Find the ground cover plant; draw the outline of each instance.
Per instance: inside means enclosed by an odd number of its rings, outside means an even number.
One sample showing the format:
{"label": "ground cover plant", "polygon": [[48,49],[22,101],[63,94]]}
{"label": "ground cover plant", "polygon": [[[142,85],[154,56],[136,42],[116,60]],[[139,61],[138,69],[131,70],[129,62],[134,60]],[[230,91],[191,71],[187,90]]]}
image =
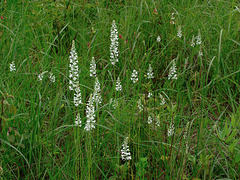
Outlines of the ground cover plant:
{"label": "ground cover plant", "polygon": [[129,0],[94,1],[80,0],[71,1],[65,0],[14,1],[2,0],[0,4],[0,44],[1,48],[0,89],[0,179],[7,179],[190,179],[240,179],[240,144],[239,140],[240,118],[240,5],[239,1],[233,0],[226,1],[220,0],[181,0],[177,1]]}

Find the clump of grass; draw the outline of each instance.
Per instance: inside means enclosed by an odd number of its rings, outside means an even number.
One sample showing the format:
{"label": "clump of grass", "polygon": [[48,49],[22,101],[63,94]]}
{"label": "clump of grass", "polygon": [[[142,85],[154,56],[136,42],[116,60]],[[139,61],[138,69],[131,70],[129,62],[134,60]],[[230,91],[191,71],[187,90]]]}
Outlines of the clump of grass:
{"label": "clump of grass", "polygon": [[[239,4],[235,1],[180,1],[172,2],[164,0],[159,2],[147,1],[130,1],[94,2],[90,3],[78,1],[74,2],[58,1],[15,2],[11,1],[1,1],[0,33],[2,52],[2,61],[0,73],[1,111],[0,119],[1,147],[0,175],[2,179],[164,179],[239,179],[240,148],[239,139],[239,67]],[[72,61],[68,63],[70,54]]]}

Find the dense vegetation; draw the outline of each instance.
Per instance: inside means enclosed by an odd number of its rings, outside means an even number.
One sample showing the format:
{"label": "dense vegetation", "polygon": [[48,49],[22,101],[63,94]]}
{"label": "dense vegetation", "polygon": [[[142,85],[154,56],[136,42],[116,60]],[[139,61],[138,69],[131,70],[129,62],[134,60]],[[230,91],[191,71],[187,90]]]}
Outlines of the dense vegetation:
{"label": "dense vegetation", "polygon": [[[159,1],[149,0],[74,0],[44,0],[40,1],[14,0],[1,0],[0,5],[0,45],[1,49],[0,82],[0,179],[7,179],[190,179],[240,179],[240,104],[240,3],[236,0],[181,0],[175,1],[163,0]],[[81,92],[81,104],[76,105],[74,101],[75,93],[69,89],[70,62],[73,42],[75,43],[78,78],[76,82]],[[119,43],[117,50],[119,52],[118,61],[113,65],[110,56],[110,46],[113,42],[110,32],[115,20],[117,32],[114,43]],[[90,76],[90,64],[94,56],[96,64],[96,75]],[[90,116],[94,114],[95,128],[85,129]],[[96,101],[96,79],[98,79],[100,88],[97,95],[102,97],[101,103]],[[81,124],[74,121],[80,116]],[[116,85],[123,87],[116,90]]]}

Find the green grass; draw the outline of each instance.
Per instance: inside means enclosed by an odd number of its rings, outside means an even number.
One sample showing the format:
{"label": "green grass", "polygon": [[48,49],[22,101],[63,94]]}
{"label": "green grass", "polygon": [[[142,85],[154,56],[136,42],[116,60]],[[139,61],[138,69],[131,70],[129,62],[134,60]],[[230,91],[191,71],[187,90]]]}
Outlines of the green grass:
{"label": "green grass", "polygon": [[[196,179],[240,179],[240,107],[239,103],[240,93],[240,2],[236,0],[223,1],[209,0],[154,1],[146,0],[77,1],[57,0],[27,1],[1,0],[0,5],[0,45],[1,49],[0,84],[1,135],[0,140],[0,179]],[[96,110],[96,128],[89,132],[84,130],[86,122],[86,107],[91,93],[93,93],[95,79],[89,76],[89,68],[92,57],[96,57],[97,75],[101,85],[102,102]],[[73,101],[73,92],[69,90],[69,56],[73,38],[78,56],[79,80],[83,104],[75,108]],[[114,67],[110,62],[110,28],[114,19],[122,38],[119,38],[119,61]],[[122,145],[126,137],[130,137],[128,143],[132,159],[127,161],[121,159]],[[168,75],[174,59],[176,60],[178,79],[168,79]],[[192,36],[197,36],[200,31],[202,41],[201,45],[190,46]],[[130,79],[133,69],[138,70],[138,82],[134,84]],[[149,80],[146,76],[149,64],[153,66],[154,78]],[[121,77],[122,91],[116,92],[115,87],[117,77]],[[81,116],[82,127],[75,126],[74,121],[78,112]],[[170,123],[174,123],[175,130],[173,136],[167,136]],[[48,79],[49,71],[55,75],[56,81],[53,83]],[[9,66],[13,60],[17,71],[10,72]],[[180,25],[183,35],[180,39],[176,34]],[[38,81],[38,75],[47,70],[42,81]],[[159,93],[165,98],[166,102],[163,106]],[[153,118],[153,122],[148,124],[148,115]],[[174,24],[170,21],[174,12]],[[157,36],[161,36],[161,41],[157,42]],[[139,100],[143,107],[139,110]],[[203,56],[198,56],[201,49]],[[153,95],[147,98],[150,91]],[[111,103],[113,99],[117,104]],[[160,126],[156,125],[159,120]]]}

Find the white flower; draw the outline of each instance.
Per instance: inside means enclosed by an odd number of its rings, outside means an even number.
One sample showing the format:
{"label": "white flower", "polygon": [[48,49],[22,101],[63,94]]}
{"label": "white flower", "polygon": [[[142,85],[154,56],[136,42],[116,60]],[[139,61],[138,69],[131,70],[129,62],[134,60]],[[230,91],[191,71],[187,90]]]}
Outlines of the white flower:
{"label": "white flower", "polygon": [[42,81],[43,79],[43,74],[42,73],[38,75],[38,81]]}
{"label": "white flower", "polygon": [[55,81],[55,75],[54,74],[50,72],[49,75],[50,82],[54,83]]}
{"label": "white flower", "polygon": [[113,66],[114,65],[115,65],[116,62],[118,62],[118,34],[117,27],[115,21],[116,20],[113,20],[111,29],[111,33],[110,37],[111,41],[110,48],[110,60]]}
{"label": "white flower", "polygon": [[90,77],[94,76],[95,78],[96,76],[96,65],[94,57],[92,57],[92,60],[90,64]]}
{"label": "white flower", "polygon": [[102,98],[100,92],[101,92],[100,85],[98,78],[96,76],[94,90],[93,97],[93,101],[95,101],[97,103],[101,103],[102,102]]}
{"label": "white flower", "polygon": [[149,79],[154,78],[153,70],[151,66],[151,64],[149,64],[149,66],[147,74],[147,78]]}
{"label": "white flower", "polygon": [[[42,72],[42,73],[38,75],[38,81],[42,81],[44,76],[44,74],[48,73],[48,71],[46,71]],[[49,72],[49,74],[50,74],[50,73]],[[50,79],[50,76],[49,77]],[[55,81],[55,78],[54,79]],[[50,80],[51,82],[51,79]]]}
{"label": "white flower", "polygon": [[195,45],[194,39],[195,40],[194,36],[193,34],[192,40],[190,44],[190,46],[194,47]]}
{"label": "white flower", "polygon": [[127,160],[131,160],[131,155],[128,144],[128,137],[126,137],[122,145],[121,154],[122,160],[125,160],[123,161]]}
{"label": "white flower", "polygon": [[199,56],[202,57],[203,55],[203,53],[200,48],[199,52]]}
{"label": "white flower", "polygon": [[142,111],[143,110],[143,106],[141,102],[141,100],[140,98],[137,102],[139,110],[140,111]]}
{"label": "white flower", "polygon": [[112,105],[115,110],[118,106],[118,101],[117,100],[113,100],[113,101]]}
{"label": "white flower", "polygon": [[14,61],[12,61],[10,65],[10,72],[15,71],[16,71],[16,69]]}
{"label": "white flower", "polygon": [[186,144],[186,154],[188,154],[189,146],[187,141]]}
{"label": "white flower", "polygon": [[161,41],[161,37],[159,35],[157,38],[157,42],[160,42]]}
{"label": "white flower", "polygon": [[86,124],[84,128],[86,131],[90,131],[95,128],[95,125],[94,125],[96,121],[95,120],[95,111],[93,103],[93,97],[91,93],[86,109],[86,114],[87,120]]}
{"label": "white flower", "polygon": [[110,103],[108,104],[112,105],[113,108],[116,109],[118,105],[118,101],[112,98],[110,99]]}
{"label": "white flower", "polygon": [[138,72],[135,70],[133,70],[131,77],[131,81],[132,79],[133,83],[136,83],[138,80],[138,76],[137,78]]}
{"label": "white flower", "polygon": [[177,35],[180,39],[182,37],[182,33],[181,26],[178,26],[178,30]]}
{"label": "white flower", "polygon": [[174,13],[172,13],[171,20],[171,24],[175,24],[175,22],[174,19],[175,21]]}
{"label": "white flower", "polygon": [[116,91],[121,91],[122,89],[122,87],[119,76],[116,82],[116,89],[115,87]]}
{"label": "white flower", "polygon": [[198,36],[196,38],[196,45],[200,45],[202,43],[201,39],[201,35],[199,30]]}
{"label": "white flower", "polygon": [[80,114],[78,113],[75,120],[75,125],[81,127],[82,124]]}
{"label": "white flower", "polygon": [[169,75],[168,76],[168,80],[173,79],[177,79],[177,71],[176,73],[177,70],[175,60],[173,60],[172,65],[170,69]]}
{"label": "white flower", "polygon": [[80,105],[81,104],[82,104],[81,90],[80,89],[79,85],[77,85],[74,90],[75,90],[74,95],[74,104],[76,107]]}
{"label": "white flower", "polygon": [[175,130],[174,123],[171,123],[171,124],[168,129],[167,136],[168,134],[168,137],[172,136],[174,133],[174,128]]}
{"label": "white flower", "polygon": [[76,107],[80,104],[82,103],[81,92],[79,85],[79,79],[78,81],[79,76],[78,71],[78,57],[76,51],[75,45],[75,41],[73,40],[70,54],[69,59],[70,60],[69,67],[70,67],[69,74],[69,88],[72,92],[74,89],[74,104]]}
{"label": "white flower", "polygon": [[153,119],[152,118],[149,114],[148,119],[148,124],[151,124]]}
{"label": "white flower", "polygon": [[152,94],[152,92],[149,92],[148,94],[148,98],[151,98]]}
{"label": "white flower", "polygon": [[165,105],[166,102],[164,97],[160,94],[159,95],[161,100],[160,105]]}
{"label": "white flower", "polygon": [[160,119],[159,115],[157,115],[156,120],[156,124],[159,128],[160,126]]}
{"label": "white flower", "polygon": [[71,90],[75,90],[73,89],[77,86],[78,82],[79,75],[78,72],[78,58],[75,47],[75,42],[73,39],[72,44],[71,50],[69,58],[70,61],[69,66],[70,67],[69,74],[69,80],[70,78],[69,85],[69,89]]}

